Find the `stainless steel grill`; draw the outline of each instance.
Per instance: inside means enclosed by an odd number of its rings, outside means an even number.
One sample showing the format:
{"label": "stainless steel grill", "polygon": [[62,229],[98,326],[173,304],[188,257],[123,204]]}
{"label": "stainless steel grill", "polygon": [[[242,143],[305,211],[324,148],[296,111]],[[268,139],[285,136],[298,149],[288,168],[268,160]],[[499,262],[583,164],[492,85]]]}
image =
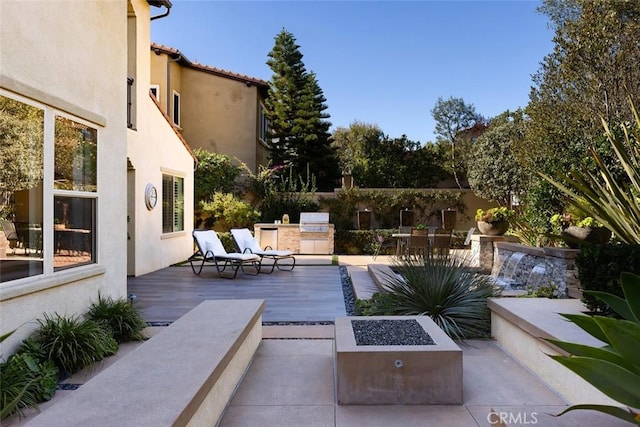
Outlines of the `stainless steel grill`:
{"label": "stainless steel grill", "polygon": [[301,240],[304,236],[304,233],[328,233],[329,227],[329,213],[325,212],[302,212],[300,215],[300,220],[299,224],[301,236]]}
{"label": "stainless steel grill", "polygon": [[329,213],[325,212],[304,212],[300,214],[299,228],[300,230],[300,252],[308,254],[322,254],[331,253],[329,246]]}

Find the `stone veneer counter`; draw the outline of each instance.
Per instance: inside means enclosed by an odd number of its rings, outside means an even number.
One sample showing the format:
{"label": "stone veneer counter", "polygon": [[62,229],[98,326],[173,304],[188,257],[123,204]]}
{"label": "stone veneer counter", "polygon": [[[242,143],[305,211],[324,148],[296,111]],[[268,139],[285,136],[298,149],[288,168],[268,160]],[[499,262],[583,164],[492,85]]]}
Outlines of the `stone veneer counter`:
{"label": "stone veneer counter", "polygon": [[[255,237],[262,248],[268,245],[277,250],[289,250],[296,254],[334,254],[334,240],[335,228],[333,224],[328,224],[328,232],[324,233],[305,233],[306,237],[306,243],[310,243],[311,247],[307,246],[302,248],[300,228],[300,224],[255,223],[254,228]],[[277,231],[277,247],[274,247],[272,240],[273,236],[270,232]]]}

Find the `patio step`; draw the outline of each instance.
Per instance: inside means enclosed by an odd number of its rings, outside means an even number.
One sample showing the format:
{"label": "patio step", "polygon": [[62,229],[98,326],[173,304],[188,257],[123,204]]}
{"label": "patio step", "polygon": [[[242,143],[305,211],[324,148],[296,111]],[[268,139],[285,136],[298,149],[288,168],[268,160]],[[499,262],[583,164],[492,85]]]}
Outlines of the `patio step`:
{"label": "patio step", "polygon": [[97,427],[126,426],[163,426],[216,425],[253,357],[262,337],[262,314],[265,304],[263,300],[209,300],[201,303],[175,322],[81,386],[71,394],[25,424],[32,427],[41,426],[52,427],[78,425]]}
{"label": "patio step", "polygon": [[347,266],[347,271],[351,280],[355,298],[362,300],[369,300],[373,294],[379,290],[368,270],[368,266]]}

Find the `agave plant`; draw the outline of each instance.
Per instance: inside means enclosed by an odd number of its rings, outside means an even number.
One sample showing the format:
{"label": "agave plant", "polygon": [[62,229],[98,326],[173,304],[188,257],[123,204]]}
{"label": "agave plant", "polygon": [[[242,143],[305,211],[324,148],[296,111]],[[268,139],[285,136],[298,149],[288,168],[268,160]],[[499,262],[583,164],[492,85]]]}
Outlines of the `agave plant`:
{"label": "agave plant", "polygon": [[566,185],[559,182],[547,175],[540,174],[543,178],[553,185],[568,197],[570,204],[587,216],[592,216],[615,234],[618,239],[627,244],[640,243],[640,117],[632,101],[630,102],[635,121],[635,126],[627,125],[621,126],[625,137],[619,138],[613,133],[606,122],[602,120],[606,135],[627,178],[620,182],[615,179],[611,168],[606,165],[593,147],[588,148],[599,170],[599,176],[584,170],[576,172],[566,179]]}
{"label": "agave plant", "polygon": [[421,257],[403,258],[396,266],[402,275],[388,275],[385,279],[386,294],[384,300],[385,304],[377,310],[372,308],[369,314],[406,315],[426,315],[432,318],[439,327],[453,339],[461,339],[484,336],[490,332],[490,312],[487,306],[487,298],[495,296],[498,290],[490,276],[480,274],[470,269],[465,258],[453,255],[437,256],[427,255]]}
{"label": "agave plant", "polygon": [[610,405],[582,404],[572,406],[563,411],[560,415],[570,411],[581,409],[594,410],[640,425],[640,412],[633,408],[640,408],[640,276],[629,273],[622,273],[621,281],[625,299],[607,293],[595,291],[583,291],[604,300],[622,319],[572,314],[563,314],[563,316],[605,344],[603,347],[594,347],[551,339],[546,340],[571,354],[570,356],[550,356],[580,376],[606,395],[628,407],[624,408]]}

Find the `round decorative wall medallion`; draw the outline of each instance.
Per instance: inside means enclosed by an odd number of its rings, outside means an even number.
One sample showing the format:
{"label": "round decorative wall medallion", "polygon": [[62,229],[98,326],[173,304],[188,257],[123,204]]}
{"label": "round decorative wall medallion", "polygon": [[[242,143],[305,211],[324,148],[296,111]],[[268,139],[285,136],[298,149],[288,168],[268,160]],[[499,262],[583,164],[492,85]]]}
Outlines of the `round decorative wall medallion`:
{"label": "round decorative wall medallion", "polygon": [[150,183],[146,185],[145,192],[145,204],[148,210],[151,210],[156,206],[158,197],[156,187],[152,184]]}

